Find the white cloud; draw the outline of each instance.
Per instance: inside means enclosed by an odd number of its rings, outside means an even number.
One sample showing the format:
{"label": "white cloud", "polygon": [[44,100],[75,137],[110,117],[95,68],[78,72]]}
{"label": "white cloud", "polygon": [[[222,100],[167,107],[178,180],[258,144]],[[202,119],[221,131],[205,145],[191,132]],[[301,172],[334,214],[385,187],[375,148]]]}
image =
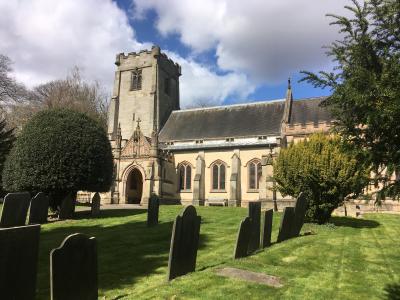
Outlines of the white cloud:
{"label": "white cloud", "polygon": [[325,13],[345,13],[343,7],[351,2],[347,0],[280,0],[276,1],[254,0],[211,0],[191,1],[171,0],[167,3],[163,0],[133,0],[135,7],[135,17],[144,17],[148,10],[154,9],[158,15],[157,26],[158,31],[163,35],[178,34],[182,42],[193,49],[194,53],[215,48],[218,59],[218,65],[221,69],[248,73],[255,82],[274,83],[281,81],[289,75],[302,69],[318,69],[330,64],[321,46],[329,44],[338,37],[337,28],[329,26],[329,19],[325,18]]}

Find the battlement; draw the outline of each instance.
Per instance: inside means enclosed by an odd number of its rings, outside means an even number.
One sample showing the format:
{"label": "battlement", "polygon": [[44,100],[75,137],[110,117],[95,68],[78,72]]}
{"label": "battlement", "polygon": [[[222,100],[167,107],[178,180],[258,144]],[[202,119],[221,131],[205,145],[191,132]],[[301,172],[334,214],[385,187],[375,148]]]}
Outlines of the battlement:
{"label": "battlement", "polygon": [[126,54],[122,52],[116,55],[115,65],[120,66],[128,62],[132,59],[140,57],[143,58],[151,56],[153,58],[157,58],[161,57],[164,61],[175,67],[178,71],[179,75],[181,75],[181,66],[177,63],[176,63],[165,54],[166,53],[161,52],[161,50],[159,46],[152,46],[151,50],[147,50],[147,49],[139,51],[140,52],[130,52]]}

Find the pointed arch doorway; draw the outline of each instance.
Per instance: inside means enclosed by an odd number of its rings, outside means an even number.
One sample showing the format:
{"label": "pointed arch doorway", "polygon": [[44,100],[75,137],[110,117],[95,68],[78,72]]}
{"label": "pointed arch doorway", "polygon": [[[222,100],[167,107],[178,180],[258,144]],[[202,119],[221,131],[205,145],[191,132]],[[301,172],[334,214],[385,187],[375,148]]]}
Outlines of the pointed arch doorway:
{"label": "pointed arch doorway", "polygon": [[127,203],[132,204],[140,204],[142,198],[143,188],[143,179],[142,174],[137,168],[133,168],[130,172],[127,179],[126,186],[126,197]]}

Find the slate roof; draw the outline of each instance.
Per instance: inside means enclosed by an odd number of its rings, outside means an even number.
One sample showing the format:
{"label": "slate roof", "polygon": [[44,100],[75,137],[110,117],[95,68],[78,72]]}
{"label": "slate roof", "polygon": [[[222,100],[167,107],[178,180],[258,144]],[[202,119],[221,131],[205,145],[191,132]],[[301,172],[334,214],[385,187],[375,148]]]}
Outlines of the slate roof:
{"label": "slate roof", "polygon": [[[282,117],[284,112],[285,100],[268,101],[236,105],[173,111],[166,123],[160,132],[159,137],[159,142],[222,138],[233,137],[268,136],[280,135]],[[330,115],[325,109],[318,106],[323,98],[319,98],[305,99],[293,101],[291,123],[294,123],[326,121],[330,119]]]}

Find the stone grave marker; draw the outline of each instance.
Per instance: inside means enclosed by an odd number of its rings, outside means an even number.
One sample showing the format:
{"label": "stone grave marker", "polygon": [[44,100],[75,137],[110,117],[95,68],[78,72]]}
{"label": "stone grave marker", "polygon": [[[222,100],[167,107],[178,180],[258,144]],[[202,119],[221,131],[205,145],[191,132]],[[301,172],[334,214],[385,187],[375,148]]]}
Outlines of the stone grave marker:
{"label": "stone grave marker", "polygon": [[1,217],[0,222],[0,227],[10,227],[21,226],[25,225],[28,210],[30,201],[30,194],[27,192],[21,192],[19,193],[10,193],[6,195],[4,199],[4,203]]}
{"label": "stone grave marker", "polygon": [[158,224],[159,210],[159,198],[154,194],[152,194],[149,199],[147,214],[147,226],[153,226]]}
{"label": "stone grave marker", "polygon": [[49,198],[44,193],[40,192],[33,198],[32,199],[30,204],[29,217],[29,224],[42,224],[47,222],[48,211],[49,203]]}
{"label": "stone grave marker", "polygon": [[264,211],[263,218],[264,219],[263,223],[262,232],[262,236],[261,247],[264,248],[269,247],[271,244],[271,239],[273,215],[273,209],[268,210]]}
{"label": "stone grave marker", "polygon": [[252,229],[252,222],[250,218],[251,217],[247,217],[241,222],[238,233],[235,247],[234,252],[234,259],[245,257],[248,255],[249,241],[250,243],[250,237]]}
{"label": "stone grave marker", "polygon": [[296,203],[294,209],[294,220],[292,228],[292,236],[294,237],[299,236],[302,227],[304,223],[305,216],[307,208],[307,199],[304,193],[300,193],[296,201]]}
{"label": "stone grave marker", "polygon": [[294,223],[294,208],[292,207],[285,207],[284,210],[281,221],[277,240],[278,243],[288,239],[292,237],[292,227]]}
{"label": "stone grave marker", "polygon": [[184,209],[182,214],[177,216],[174,223],[172,232],[169,258],[167,279],[171,280],[179,276],[195,271],[200,229],[201,217],[197,215],[195,207],[190,205]]}
{"label": "stone grave marker", "polygon": [[63,200],[61,206],[59,215],[59,219],[68,219],[72,218],[74,213],[75,207],[75,202],[76,200],[74,196],[74,193],[69,193]]}
{"label": "stone grave marker", "polygon": [[261,208],[261,202],[256,201],[258,202],[253,201],[255,202],[249,202],[248,211],[248,216],[249,216],[251,220],[251,224],[252,228],[251,229],[249,245],[248,252],[249,254],[252,253],[258,249],[260,245],[260,230]]}
{"label": "stone grave marker", "polygon": [[100,213],[100,208],[101,198],[98,192],[96,192],[93,197],[91,203],[91,215],[94,216],[98,216]]}
{"label": "stone grave marker", "polygon": [[40,231],[40,225],[30,225],[26,226],[14,227],[0,229],[0,299],[18,299],[31,300],[35,299],[37,268],[38,255]]}
{"label": "stone grave marker", "polygon": [[97,263],[97,243],[94,237],[88,237],[84,234],[76,233],[65,238],[60,247],[52,250],[50,254],[50,274],[51,300],[80,300],[98,299]]}

